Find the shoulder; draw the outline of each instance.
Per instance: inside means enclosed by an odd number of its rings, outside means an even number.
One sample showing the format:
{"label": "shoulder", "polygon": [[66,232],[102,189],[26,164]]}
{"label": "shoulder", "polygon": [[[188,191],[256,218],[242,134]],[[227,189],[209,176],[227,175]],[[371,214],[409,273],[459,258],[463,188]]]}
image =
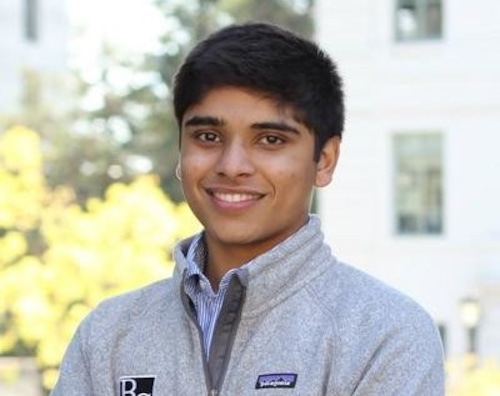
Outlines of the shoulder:
{"label": "shoulder", "polygon": [[103,311],[110,310],[112,311],[118,309],[118,311],[137,308],[144,309],[155,305],[157,301],[162,300],[170,293],[171,293],[178,282],[171,278],[167,278],[134,290],[108,298],[99,304],[96,310]]}
{"label": "shoulder", "polygon": [[[336,262],[313,286],[315,299],[329,322],[337,347],[336,353],[341,360],[353,364],[340,364],[337,368],[340,377],[348,378],[354,384],[360,384],[359,389],[371,394],[377,383],[400,389],[397,394],[441,394],[435,390],[443,387],[443,357],[441,341],[434,320],[418,303],[403,293],[368,274],[346,264]],[[433,391],[419,392],[414,389],[428,389]]]}
{"label": "shoulder", "polygon": [[169,278],[129,292],[109,298],[100,303],[82,322],[79,329],[80,336],[86,339],[105,339],[111,336],[116,337],[127,332],[137,324],[149,322],[156,317],[166,315],[169,309],[174,309],[179,303],[179,283],[175,279]]}
{"label": "shoulder", "polygon": [[350,328],[355,325],[359,329],[367,330],[372,328],[378,332],[392,332],[396,330],[408,335],[415,334],[421,335],[427,333],[431,337],[435,337],[435,325],[433,320],[424,308],[407,295],[378,279],[362,271],[347,264],[336,261],[312,286],[315,297],[326,315],[334,319],[338,325]]}

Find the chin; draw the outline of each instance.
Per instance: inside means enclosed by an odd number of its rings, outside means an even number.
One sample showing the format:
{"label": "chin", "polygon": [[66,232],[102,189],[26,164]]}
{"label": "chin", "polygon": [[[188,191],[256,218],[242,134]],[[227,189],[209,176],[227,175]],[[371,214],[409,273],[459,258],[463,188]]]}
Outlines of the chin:
{"label": "chin", "polygon": [[218,234],[216,235],[216,239],[222,243],[228,245],[248,245],[256,242],[254,237],[249,236],[236,233],[221,233],[223,234]]}

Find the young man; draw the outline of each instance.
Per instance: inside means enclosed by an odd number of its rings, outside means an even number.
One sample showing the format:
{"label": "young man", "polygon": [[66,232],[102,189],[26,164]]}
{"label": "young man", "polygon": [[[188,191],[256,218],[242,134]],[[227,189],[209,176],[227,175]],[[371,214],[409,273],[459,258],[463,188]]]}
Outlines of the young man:
{"label": "young man", "polygon": [[204,40],[190,53],[175,78],[174,105],[180,129],[180,151],[179,174],[187,202],[204,227],[204,232],[180,243],[174,251],[176,266],[174,277],[103,303],[83,321],[65,355],[59,381],[52,395],[360,395],[444,395],[441,344],[431,318],[411,300],[369,276],[335,259],[323,238],[318,217],[308,214],[312,190],[330,184],[338,157],[344,118],[343,91],[335,65],[316,45],[278,27],[257,23],[227,27]]}

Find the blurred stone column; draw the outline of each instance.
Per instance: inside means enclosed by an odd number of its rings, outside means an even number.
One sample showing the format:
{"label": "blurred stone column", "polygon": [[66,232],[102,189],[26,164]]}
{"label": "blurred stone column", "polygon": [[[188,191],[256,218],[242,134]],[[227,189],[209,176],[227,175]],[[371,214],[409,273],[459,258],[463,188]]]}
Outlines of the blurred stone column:
{"label": "blurred stone column", "polygon": [[42,396],[41,379],[34,358],[7,357],[0,357],[0,396]]}

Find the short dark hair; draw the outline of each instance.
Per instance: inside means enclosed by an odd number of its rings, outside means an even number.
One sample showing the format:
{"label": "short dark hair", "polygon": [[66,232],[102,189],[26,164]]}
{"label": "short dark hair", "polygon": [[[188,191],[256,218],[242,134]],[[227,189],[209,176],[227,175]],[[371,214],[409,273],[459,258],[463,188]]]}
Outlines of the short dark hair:
{"label": "short dark hair", "polygon": [[216,87],[231,86],[246,88],[262,92],[277,100],[281,104],[292,106],[301,122],[313,131],[316,141],[314,159],[318,160],[320,150],[328,139],[334,136],[342,136],[344,121],[344,99],[342,81],[331,58],[314,43],[287,30],[267,23],[254,22],[238,25],[232,25],[214,33],[196,45],[186,58],[174,78],[173,93],[174,112],[180,128],[182,117],[189,107],[199,102],[208,91]]}

